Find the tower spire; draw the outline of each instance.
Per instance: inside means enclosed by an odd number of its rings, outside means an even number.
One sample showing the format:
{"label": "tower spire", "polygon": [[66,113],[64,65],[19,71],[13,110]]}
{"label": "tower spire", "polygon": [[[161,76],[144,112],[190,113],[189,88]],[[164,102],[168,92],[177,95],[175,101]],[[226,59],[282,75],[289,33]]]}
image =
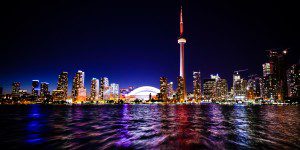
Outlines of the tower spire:
{"label": "tower spire", "polygon": [[181,4],[180,17],[180,37],[183,37],[183,15],[182,6]]}

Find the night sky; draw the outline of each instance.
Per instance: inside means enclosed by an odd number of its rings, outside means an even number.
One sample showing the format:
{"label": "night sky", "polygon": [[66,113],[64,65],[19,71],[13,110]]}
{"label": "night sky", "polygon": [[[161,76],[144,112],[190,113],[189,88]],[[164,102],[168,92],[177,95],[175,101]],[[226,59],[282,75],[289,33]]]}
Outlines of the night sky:
{"label": "night sky", "polygon": [[[2,5],[1,16],[1,60],[0,86],[4,87],[5,92],[11,92],[11,82],[16,81],[21,82],[21,89],[30,90],[31,80],[36,79],[50,83],[50,91],[57,87],[58,73],[65,71],[69,72],[69,87],[76,71],[80,69],[86,73],[85,85],[89,90],[91,77],[99,78],[105,76],[112,82],[119,83],[120,87],[149,85],[159,87],[159,77],[164,76],[177,84],[176,78],[179,74],[179,47],[177,40],[179,33],[179,16],[180,2],[176,0],[138,0],[76,1],[58,0],[44,1],[10,1]],[[236,2],[187,0],[183,3],[185,35],[187,39],[185,55],[186,63],[187,89],[192,90],[192,71],[201,71],[203,79],[217,73],[223,78],[227,79],[231,87],[232,71],[246,68],[250,70],[243,74],[245,78],[250,74],[262,74],[262,63],[267,62],[267,54],[265,50],[273,48],[290,48],[290,61],[295,64],[299,59],[299,44],[295,43],[300,40],[297,23],[299,19],[298,6],[295,2],[263,0],[241,1]]]}

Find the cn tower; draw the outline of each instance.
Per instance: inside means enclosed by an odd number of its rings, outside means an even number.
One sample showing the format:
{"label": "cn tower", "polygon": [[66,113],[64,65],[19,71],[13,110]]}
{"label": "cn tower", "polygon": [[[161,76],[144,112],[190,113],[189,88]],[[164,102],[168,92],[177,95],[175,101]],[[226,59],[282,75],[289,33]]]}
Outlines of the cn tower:
{"label": "cn tower", "polygon": [[180,35],[178,41],[178,42],[180,46],[180,75],[183,79],[184,83],[183,81],[183,99],[184,101],[188,100],[185,98],[187,98],[186,93],[186,83],[184,63],[184,46],[186,42],[186,40],[183,35],[184,30],[183,25],[183,14],[182,7],[181,5],[180,16]]}

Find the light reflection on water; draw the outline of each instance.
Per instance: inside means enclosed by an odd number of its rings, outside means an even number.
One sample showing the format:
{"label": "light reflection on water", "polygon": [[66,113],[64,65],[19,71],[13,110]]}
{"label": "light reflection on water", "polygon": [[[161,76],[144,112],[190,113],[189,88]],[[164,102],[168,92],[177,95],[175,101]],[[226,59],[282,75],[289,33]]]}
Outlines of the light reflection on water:
{"label": "light reflection on water", "polygon": [[190,149],[195,148],[218,149],[247,149],[265,147],[263,148],[282,149],[300,149],[300,106],[225,106],[212,104],[202,105],[126,105],[75,106],[47,106],[39,105],[17,106],[0,106],[0,117],[1,121],[0,136],[0,144],[10,148],[33,148],[38,146],[39,148],[56,149],[120,149],[142,149],[146,148],[157,149]]}

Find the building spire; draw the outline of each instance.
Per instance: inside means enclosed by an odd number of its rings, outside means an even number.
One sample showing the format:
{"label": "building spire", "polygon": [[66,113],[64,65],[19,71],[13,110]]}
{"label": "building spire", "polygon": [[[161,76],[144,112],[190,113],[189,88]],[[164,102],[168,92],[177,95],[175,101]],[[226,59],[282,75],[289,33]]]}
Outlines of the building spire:
{"label": "building spire", "polygon": [[183,15],[182,6],[181,4],[180,17],[180,37],[183,37]]}

